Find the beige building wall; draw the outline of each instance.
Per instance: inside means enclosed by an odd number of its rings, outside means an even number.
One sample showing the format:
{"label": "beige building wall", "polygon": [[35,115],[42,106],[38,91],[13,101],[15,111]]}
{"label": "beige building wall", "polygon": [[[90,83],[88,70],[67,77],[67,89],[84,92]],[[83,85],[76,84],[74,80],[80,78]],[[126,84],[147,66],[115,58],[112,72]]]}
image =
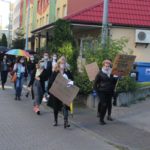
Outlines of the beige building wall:
{"label": "beige building wall", "polygon": [[41,27],[48,24],[49,22],[49,7],[47,7],[45,11],[41,14],[37,13],[37,22],[36,25],[37,23],[37,28]]}
{"label": "beige building wall", "polygon": [[67,16],[67,7],[68,3],[67,0],[57,0],[56,3],[56,19],[62,18],[66,16]]}
{"label": "beige building wall", "polygon": [[126,37],[128,40],[127,46],[124,49],[125,52],[130,53],[133,49],[133,54],[136,55],[136,61],[145,62],[150,62],[150,43],[146,48],[145,46],[147,45],[143,44],[137,44],[136,46],[135,40],[135,36],[136,28],[117,28],[119,27],[115,28],[116,27],[110,29],[112,30],[110,32],[112,39],[120,39],[122,37]]}

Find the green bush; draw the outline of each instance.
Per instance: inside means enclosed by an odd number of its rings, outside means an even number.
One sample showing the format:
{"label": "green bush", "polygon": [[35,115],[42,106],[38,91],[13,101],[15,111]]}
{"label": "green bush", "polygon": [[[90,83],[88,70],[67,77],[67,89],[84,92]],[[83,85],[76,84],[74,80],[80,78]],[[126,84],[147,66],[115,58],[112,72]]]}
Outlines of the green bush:
{"label": "green bush", "polygon": [[116,91],[120,93],[121,92],[131,92],[136,90],[137,86],[137,82],[132,78],[128,76],[127,77],[123,77],[123,78],[119,80],[116,86]]}
{"label": "green bush", "polygon": [[85,95],[89,94],[92,90],[92,84],[93,86],[92,82],[90,82],[86,73],[84,72],[85,73],[80,73],[76,75],[74,81],[76,86],[77,85],[80,89],[79,94]]}
{"label": "green bush", "polygon": [[[85,51],[83,51],[83,56],[86,60],[86,61],[88,64],[93,62],[97,62],[97,63],[99,67],[103,65],[102,64],[103,60],[108,59],[112,60],[113,62],[117,54],[121,53],[125,53],[124,52],[123,50],[126,45],[128,41],[127,39],[123,37],[117,40],[113,40],[109,38],[108,38],[106,50],[105,48],[104,50],[101,44],[100,38],[101,40],[100,36],[97,41],[93,40],[93,45],[91,48],[86,42],[84,46],[85,47]],[[95,45],[97,46],[94,46]]]}

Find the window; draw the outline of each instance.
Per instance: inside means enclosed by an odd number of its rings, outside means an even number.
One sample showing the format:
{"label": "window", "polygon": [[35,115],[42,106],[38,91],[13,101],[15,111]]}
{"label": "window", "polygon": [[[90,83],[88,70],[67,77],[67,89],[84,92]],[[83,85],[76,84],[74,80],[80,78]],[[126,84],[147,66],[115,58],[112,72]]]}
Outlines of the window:
{"label": "window", "polygon": [[67,4],[63,5],[63,12],[62,15],[63,13],[63,17],[67,16],[67,9],[66,5]]}
{"label": "window", "polygon": [[42,25],[46,24],[45,23],[45,18],[43,16],[43,21]]}
{"label": "window", "polygon": [[40,27],[42,24],[42,18],[40,18]]}
{"label": "window", "polygon": [[60,8],[57,8],[57,18],[61,17],[60,16]]}
{"label": "window", "polygon": [[37,19],[37,26],[38,28],[38,23],[39,23]]}
{"label": "window", "polygon": [[49,22],[48,13],[46,16],[46,24],[50,23]]}

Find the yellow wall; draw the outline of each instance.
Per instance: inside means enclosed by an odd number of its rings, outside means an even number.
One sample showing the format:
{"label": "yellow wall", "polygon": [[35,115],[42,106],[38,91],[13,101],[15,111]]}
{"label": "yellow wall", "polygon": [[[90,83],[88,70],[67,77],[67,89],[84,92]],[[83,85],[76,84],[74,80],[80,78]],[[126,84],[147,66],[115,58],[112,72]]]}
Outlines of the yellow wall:
{"label": "yellow wall", "polygon": [[127,45],[124,49],[124,51],[129,52],[132,50],[133,50],[133,54],[136,55],[136,61],[146,62],[150,62],[150,43],[146,49],[145,46],[146,45],[137,45],[135,48],[135,35],[136,29],[134,28],[112,28],[110,33],[112,37],[112,39],[118,39],[124,36],[125,37],[129,40],[128,41]]}
{"label": "yellow wall", "polygon": [[37,19],[36,22],[37,20],[36,24],[37,24],[36,28],[38,28],[43,26],[49,23],[49,7],[47,7],[46,11],[44,13],[40,14],[37,13]]}
{"label": "yellow wall", "polygon": [[65,17],[67,14],[67,4],[68,4],[67,0],[57,0],[56,3],[56,19]]}

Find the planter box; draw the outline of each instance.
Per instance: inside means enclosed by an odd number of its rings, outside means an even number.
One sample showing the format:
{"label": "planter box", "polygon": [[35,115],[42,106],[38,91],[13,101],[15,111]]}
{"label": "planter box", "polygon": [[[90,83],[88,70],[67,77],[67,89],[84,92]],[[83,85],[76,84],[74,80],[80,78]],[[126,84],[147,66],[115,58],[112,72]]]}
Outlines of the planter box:
{"label": "planter box", "polygon": [[[117,102],[117,106],[129,106],[129,105],[137,102],[138,101],[144,100],[145,98],[150,96],[150,87],[146,87],[138,89],[134,92],[131,92],[121,93],[118,95]],[[99,98],[97,96],[95,97],[91,94],[90,94],[87,99],[87,102],[86,103],[88,107],[93,109],[97,109],[98,101],[99,103]]]}
{"label": "planter box", "polygon": [[145,98],[150,96],[150,87],[145,87],[143,88],[137,89],[136,91],[132,92],[124,93],[120,93],[117,99],[117,105],[120,106],[129,106],[129,105],[137,102],[138,101],[144,100]]}

